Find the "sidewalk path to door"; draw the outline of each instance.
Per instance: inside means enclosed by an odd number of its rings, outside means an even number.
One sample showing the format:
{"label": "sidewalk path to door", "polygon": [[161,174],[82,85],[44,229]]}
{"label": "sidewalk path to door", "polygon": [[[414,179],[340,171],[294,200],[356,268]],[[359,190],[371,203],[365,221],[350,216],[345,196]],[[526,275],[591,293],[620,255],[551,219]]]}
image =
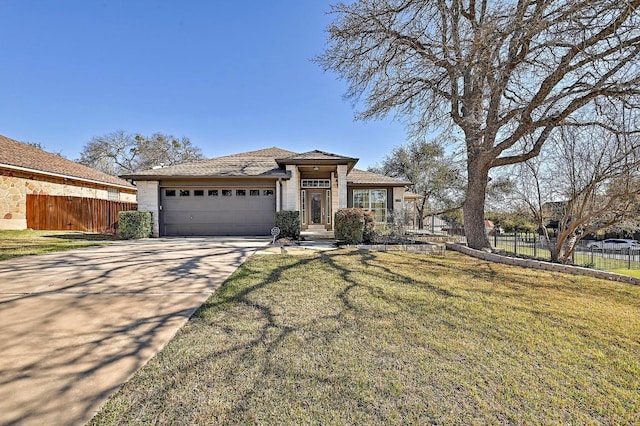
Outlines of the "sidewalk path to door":
{"label": "sidewalk path to door", "polygon": [[202,303],[254,252],[268,243],[266,238],[207,237],[152,239],[129,242],[118,242],[104,246],[14,259],[0,262],[0,425],[81,425],[89,421],[109,396],[166,344]]}

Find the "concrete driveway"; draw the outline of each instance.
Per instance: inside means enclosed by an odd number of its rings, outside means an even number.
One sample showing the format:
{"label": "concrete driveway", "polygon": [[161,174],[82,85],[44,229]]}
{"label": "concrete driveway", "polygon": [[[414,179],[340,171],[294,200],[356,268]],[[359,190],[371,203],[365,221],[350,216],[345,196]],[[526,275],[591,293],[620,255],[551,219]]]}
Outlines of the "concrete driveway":
{"label": "concrete driveway", "polygon": [[0,425],[85,424],[112,393],[164,346],[202,303],[254,250],[267,244],[268,239],[223,237],[217,238],[154,239],[131,242],[117,242],[107,246],[20,258],[0,262]]}

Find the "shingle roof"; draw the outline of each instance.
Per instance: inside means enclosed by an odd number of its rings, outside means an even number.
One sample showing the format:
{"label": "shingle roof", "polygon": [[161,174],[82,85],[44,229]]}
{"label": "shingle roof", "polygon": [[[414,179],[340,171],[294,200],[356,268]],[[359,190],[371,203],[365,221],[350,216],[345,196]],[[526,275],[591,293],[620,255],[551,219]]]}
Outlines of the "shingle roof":
{"label": "shingle roof", "polygon": [[285,171],[280,168],[274,158],[281,156],[289,156],[296,153],[273,147],[271,148],[230,155],[206,160],[202,160],[127,174],[122,177],[137,179],[147,177],[250,177],[286,175]]}
{"label": "shingle roof", "polygon": [[267,157],[273,159],[290,157],[291,156],[298,155],[297,153],[276,147],[269,148],[263,149],[258,150],[235,154],[230,155],[217,158],[240,157]]}
{"label": "shingle roof", "polygon": [[64,158],[58,155],[46,152],[34,146],[17,141],[0,135],[0,167],[26,169],[30,171],[59,175],[64,177],[73,178],[133,189],[136,189],[129,182]]}
{"label": "shingle roof", "polygon": [[[138,180],[146,178],[151,179],[174,177],[183,177],[187,178],[200,177],[268,177],[288,176],[284,169],[280,167],[279,163],[286,164],[290,162],[294,163],[298,161],[326,161],[347,162],[351,166],[356,163],[357,159],[324,152],[316,150],[303,153],[297,153],[275,147],[265,149],[241,153],[204,160],[131,173],[122,176],[131,179]],[[411,183],[406,181],[356,169],[352,169],[347,176],[348,183],[361,184],[381,184],[393,186],[403,186]]]}
{"label": "shingle roof", "polygon": [[347,182],[354,185],[363,184],[361,185],[375,184],[397,186],[411,185],[411,182],[401,179],[391,177],[367,171],[357,169],[353,168],[347,176]]}

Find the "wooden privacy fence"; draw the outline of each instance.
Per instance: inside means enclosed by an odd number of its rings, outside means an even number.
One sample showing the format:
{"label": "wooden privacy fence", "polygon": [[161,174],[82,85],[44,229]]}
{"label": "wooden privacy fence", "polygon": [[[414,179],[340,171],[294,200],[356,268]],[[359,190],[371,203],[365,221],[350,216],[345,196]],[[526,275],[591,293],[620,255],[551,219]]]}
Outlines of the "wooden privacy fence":
{"label": "wooden privacy fence", "polygon": [[88,232],[109,233],[116,233],[118,226],[118,212],[129,210],[137,210],[136,203],[77,197],[28,194],[26,207],[27,227],[36,230],[72,230]]}

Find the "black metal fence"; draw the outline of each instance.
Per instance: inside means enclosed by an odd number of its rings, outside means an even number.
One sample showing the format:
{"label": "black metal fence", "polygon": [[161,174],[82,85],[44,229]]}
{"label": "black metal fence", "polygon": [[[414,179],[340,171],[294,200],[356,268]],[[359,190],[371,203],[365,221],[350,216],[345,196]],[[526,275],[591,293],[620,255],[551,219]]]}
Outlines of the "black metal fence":
{"label": "black metal fence", "polygon": [[[593,247],[586,247],[592,240],[580,240],[577,245],[573,253],[571,261],[575,265],[610,271],[615,270],[636,269],[640,269],[640,250],[626,249],[601,249]],[[501,234],[490,237],[490,240],[494,248],[524,256],[536,258],[543,260],[550,260],[551,256],[544,237],[531,233],[514,233],[510,234]]]}

